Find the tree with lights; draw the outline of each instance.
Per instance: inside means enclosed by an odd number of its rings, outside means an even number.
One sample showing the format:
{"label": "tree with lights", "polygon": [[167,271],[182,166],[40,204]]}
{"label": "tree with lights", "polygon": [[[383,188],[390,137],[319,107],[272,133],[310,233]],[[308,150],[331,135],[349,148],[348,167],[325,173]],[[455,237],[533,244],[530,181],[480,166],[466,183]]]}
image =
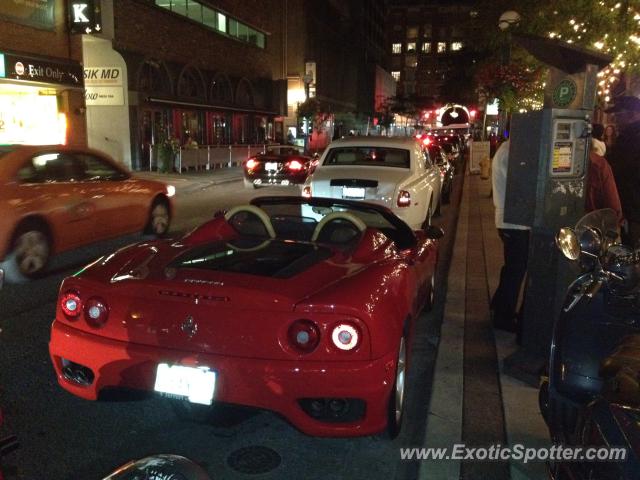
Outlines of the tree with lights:
{"label": "tree with lights", "polygon": [[[514,31],[557,39],[583,47],[596,50],[612,56],[613,62],[599,73],[599,102],[609,102],[618,84],[623,76],[632,76],[640,73],[640,2],[636,0],[565,0],[561,2],[554,0],[539,0],[535,2],[524,0],[497,1],[481,0],[478,10],[478,15],[473,19],[477,23],[475,44],[480,50],[503,51],[507,42],[509,33],[501,32],[497,27],[497,20],[505,10],[516,10],[522,16],[519,24],[512,26]],[[511,61],[523,68],[537,69],[536,62],[514,45]],[[536,87],[532,84],[530,95],[536,95]],[[531,81],[540,83],[539,88],[543,88],[538,78]],[[493,61],[498,61],[497,53]],[[617,88],[624,90],[624,86]]]}

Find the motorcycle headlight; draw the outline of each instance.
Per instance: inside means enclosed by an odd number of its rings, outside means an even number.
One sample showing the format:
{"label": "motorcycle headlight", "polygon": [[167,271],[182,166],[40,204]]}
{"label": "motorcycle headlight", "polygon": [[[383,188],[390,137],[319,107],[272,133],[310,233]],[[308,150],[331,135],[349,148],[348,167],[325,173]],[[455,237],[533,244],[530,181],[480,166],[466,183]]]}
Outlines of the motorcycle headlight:
{"label": "motorcycle headlight", "polygon": [[570,260],[577,260],[580,255],[580,244],[577,235],[573,229],[565,227],[561,228],[555,239],[557,247],[560,249],[564,256]]}
{"label": "motorcycle headlight", "polygon": [[600,256],[602,249],[602,236],[600,231],[596,229],[591,227],[587,227],[581,234],[579,240],[579,247],[582,252],[595,256]]}

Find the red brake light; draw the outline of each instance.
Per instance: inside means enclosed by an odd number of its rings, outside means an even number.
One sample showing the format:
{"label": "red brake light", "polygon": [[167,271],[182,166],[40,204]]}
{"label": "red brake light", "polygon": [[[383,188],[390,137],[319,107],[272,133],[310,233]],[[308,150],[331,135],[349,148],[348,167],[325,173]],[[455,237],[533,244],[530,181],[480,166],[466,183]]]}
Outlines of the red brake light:
{"label": "red brake light", "polygon": [[301,196],[305,198],[311,198],[312,194],[311,186],[304,186],[302,190]]}
{"label": "red brake light", "polygon": [[259,163],[255,158],[252,158],[248,159],[245,165],[247,169],[251,170],[257,167]]}
{"label": "red brake light", "polygon": [[300,161],[296,160],[291,160],[288,164],[288,168],[291,170],[298,171],[302,170],[304,166]]}
{"label": "red brake light", "polygon": [[400,190],[397,200],[397,206],[400,207],[406,207],[410,206],[411,202],[411,197],[409,192],[404,190]]}
{"label": "red brake light", "polygon": [[107,322],[109,313],[108,307],[105,301],[97,297],[92,297],[84,304],[84,316],[86,321],[91,327],[98,328],[102,327]]}
{"label": "red brake light", "polygon": [[431,143],[431,139],[429,137],[425,137],[422,141],[425,146],[427,146]]}
{"label": "red brake light", "polygon": [[333,328],[331,337],[334,344],[338,349],[346,351],[353,350],[358,346],[360,339],[360,334],[357,328],[353,325],[346,323],[341,323]]}
{"label": "red brake light", "polygon": [[79,316],[82,306],[80,297],[76,291],[67,291],[61,296],[60,301],[60,305],[65,315],[70,318],[74,319]]}
{"label": "red brake light", "polygon": [[320,337],[320,332],[315,323],[309,320],[297,320],[288,328],[288,339],[291,345],[297,350],[302,353],[309,353],[315,349],[319,343]]}

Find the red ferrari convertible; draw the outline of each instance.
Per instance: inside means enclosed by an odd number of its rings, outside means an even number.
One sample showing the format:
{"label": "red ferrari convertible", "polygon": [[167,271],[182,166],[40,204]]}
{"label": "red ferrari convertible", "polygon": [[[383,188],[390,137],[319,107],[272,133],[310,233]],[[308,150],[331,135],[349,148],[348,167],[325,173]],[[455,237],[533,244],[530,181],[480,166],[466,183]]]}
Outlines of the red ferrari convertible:
{"label": "red ferrari convertible", "polygon": [[422,308],[431,302],[438,241],[443,231],[433,226],[416,233],[384,206],[338,199],[289,197],[262,197],[222,213],[178,241],[160,240],[132,245],[99,259],[62,283],[50,343],[50,354],[60,385],[73,394],[95,401],[103,391],[112,387],[143,390],[176,398],[182,408],[205,408],[218,402],[253,406],[278,412],[306,434],[322,436],[350,436],[374,434],[387,428],[392,437],[400,431],[405,395],[405,383],[414,323]]}

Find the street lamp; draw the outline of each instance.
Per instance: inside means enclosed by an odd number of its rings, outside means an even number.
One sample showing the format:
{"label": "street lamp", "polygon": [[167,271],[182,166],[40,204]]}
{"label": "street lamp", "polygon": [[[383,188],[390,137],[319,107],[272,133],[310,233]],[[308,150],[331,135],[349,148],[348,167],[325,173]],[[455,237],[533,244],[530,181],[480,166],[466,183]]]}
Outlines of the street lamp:
{"label": "street lamp", "polygon": [[514,25],[518,25],[521,19],[520,15],[514,11],[510,10],[506,11],[500,16],[498,25],[500,29],[504,31],[508,29]]}

